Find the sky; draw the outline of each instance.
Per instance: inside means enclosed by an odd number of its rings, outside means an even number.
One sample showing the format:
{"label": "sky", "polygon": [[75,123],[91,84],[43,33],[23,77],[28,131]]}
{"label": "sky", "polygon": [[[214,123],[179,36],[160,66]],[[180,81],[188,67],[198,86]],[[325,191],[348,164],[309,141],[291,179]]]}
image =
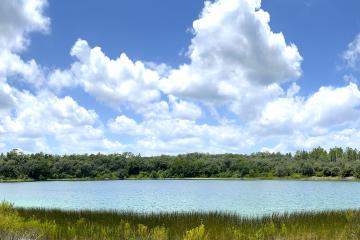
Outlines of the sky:
{"label": "sky", "polygon": [[343,1],[309,0],[216,0],[212,1],[192,0],[175,1],[105,0],[76,1],[16,0],[3,0],[0,4],[0,153],[16,148],[28,152],[43,152],[60,154],[101,152],[108,153],[128,151],[145,155],[174,154],[190,152],[232,153],[248,153],[261,151],[288,152],[316,147],[358,147],[360,143],[360,92],[358,86],[360,75],[360,2],[356,0]]}

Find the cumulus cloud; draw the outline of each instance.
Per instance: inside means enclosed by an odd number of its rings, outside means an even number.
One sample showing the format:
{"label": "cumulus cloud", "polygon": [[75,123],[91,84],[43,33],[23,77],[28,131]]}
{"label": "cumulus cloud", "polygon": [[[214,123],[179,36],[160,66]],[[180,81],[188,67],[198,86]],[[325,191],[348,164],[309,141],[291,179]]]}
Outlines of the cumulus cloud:
{"label": "cumulus cloud", "polygon": [[360,116],[360,112],[358,108],[360,105],[360,92],[357,85],[353,83],[350,83],[346,86],[337,88],[331,87],[322,87],[316,92],[307,98],[297,96],[289,97],[282,97],[268,103],[261,113],[261,117],[255,121],[254,125],[257,125],[261,131],[283,134],[291,134],[295,131],[311,131],[309,130],[316,131],[320,129],[325,129],[357,120]]}
{"label": "cumulus cloud", "polygon": [[146,68],[144,64],[140,61],[134,62],[128,58],[126,54],[122,53],[119,58],[113,60],[107,57],[102,51],[100,47],[90,48],[86,40],[78,39],[72,49],[70,54],[78,60],[73,63],[70,70],[61,71],[57,70],[50,77],[49,86],[58,89],[71,86],[81,86],[88,93],[100,101],[117,109],[124,107],[140,108],[145,106],[160,99],[160,92],[157,87],[157,83],[159,76],[156,71]]}
{"label": "cumulus cloud", "polygon": [[37,31],[45,32],[49,30],[50,19],[43,14],[45,8],[47,4],[47,0],[2,0],[0,8],[0,49],[5,49],[16,52],[23,50],[28,46],[29,42],[29,38],[28,36],[30,32]]}
{"label": "cumulus cloud", "polygon": [[239,99],[249,101],[258,97],[251,95],[256,91],[264,91],[267,96],[272,89],[277,87],[267,87],[275,84],[279,84],[291,80],[297,79],[301,74],[301,64],[302,58],[294,44],[287,44],[282,33],[273,33],[269,25],[270,15],[261,9],[261,1],[247,0],[219,0],[212,3],[207,1],[200,17],[192,23],[194,35],[188,54],[192,63],[182,65],[177,69],[173,69],[168,77],[162,80],[161,88],[166,92],[182,96],[211,101],[229,99]]}
{"label": "cumulus cloud", "polygon": [[33,59],[26,62],[22,60],[20,56],[5,50],[1,51],[0,49],[0,81],[5,82],[7,78],[11,77],[15,77],[16,79],[21,81],[26,82],[36,87],[40,87],[44,83],[45,79],[45,74],[42,68]]}
{"label": "cumulus cloud", "polygon": [[42,69],[38,65],[35,60],[23,61],[17,53],[24,50],[28,47],[30,41],[29,34],[35,31],[45,32],[49,31],[50,19],[42,14],[47,4],[47,0],[5,0],[1,2],[0,9],[0,81],[4,82],[7,78],[11,76],[39,87],[44,82],[44,74]]}
{"label": "cumulus cloud", "polygon": [[[34,151],[46,150],[47,151],[55,151],[54,147],[60,147],[60,151],[70,152],[82,150],[95,151],[99,149],[105,151],[109,145],[109,140],[104,136],[104,132],[101,126],[98,122],[98,116],[93,110],[89,110],[82,107],[69,96],[60,98],[47,91],[39,92],[36,96],[26,91],[20,91],[13,88],[7,89],[8,93],[12,98],[13,105],[9,110],[7,114],[2,114],[0,118],[0,141],[11,146],[22,146],[22,149],[31,149]],[[114,145],[120,150],[121,144],[113,142]],[[53,142],[54,146],[49,146],[48,142]],[[42,146],[39,150],[35,148]]]}

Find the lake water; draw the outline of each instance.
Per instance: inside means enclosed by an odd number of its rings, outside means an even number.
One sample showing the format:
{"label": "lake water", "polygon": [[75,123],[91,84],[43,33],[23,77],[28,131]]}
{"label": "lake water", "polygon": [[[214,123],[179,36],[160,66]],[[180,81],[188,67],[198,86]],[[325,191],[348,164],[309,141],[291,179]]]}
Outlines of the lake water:
{"label": "lake water", "polygon": [[91,209],[95,210],[104,209],[128,210],[140,212],[179,211],[220,211],[235,212],[242,215],[262,215],[277,212],[287,212],[335,209],[360,208],[360,182],[310,181],[262,181],[198,180],[126,180],[124,181],[69,181],[14,183],[0,183],[0,200],[5,200],[13,203],[17,206],[26,207],[37,207],[71,209]]}

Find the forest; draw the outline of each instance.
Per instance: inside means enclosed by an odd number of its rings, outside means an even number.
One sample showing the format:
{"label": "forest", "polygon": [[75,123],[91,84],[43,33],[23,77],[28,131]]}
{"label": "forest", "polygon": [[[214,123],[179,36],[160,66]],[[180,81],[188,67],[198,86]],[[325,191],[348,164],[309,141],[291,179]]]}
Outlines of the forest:
{"label": "forest", "polygon": [[279,178],[331,177],[336,178],[360,178],[360,151],[352,148],[345,149],[336,147],[328,150],[318,147],[308,151],[302,150],[295,153],[277,153],[261,152],[250,154],[220,154],[192,153],[176,155],[144,156],[133,154],[128,152],[115,154],[80,154],[62,155],[39,153],[26,154],[16,150],[0,154],[0,177],[1,181],[25,180],[85,179],[140,179],[149,178],[153,179],[176,178],[262,178],[266,179]]}

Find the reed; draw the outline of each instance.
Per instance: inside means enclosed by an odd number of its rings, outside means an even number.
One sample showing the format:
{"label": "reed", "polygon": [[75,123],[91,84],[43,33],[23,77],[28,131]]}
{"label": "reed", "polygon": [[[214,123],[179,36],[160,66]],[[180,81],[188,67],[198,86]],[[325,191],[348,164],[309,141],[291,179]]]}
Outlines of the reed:
{"label": "reed", "polygon": [[161,213],[141,213],[114,211],[70,211],[54,209],[15,208],[6,202],[0,205],[0,239],[48,239],[61,240],[101,239],[162,240],[219,240],[286,239],[360,239],[360,211],[356,210],[336,211],[310,212],[287,214],[275,214],[267,216],[251,218],[229,213],[215,212],[183,212]]}

